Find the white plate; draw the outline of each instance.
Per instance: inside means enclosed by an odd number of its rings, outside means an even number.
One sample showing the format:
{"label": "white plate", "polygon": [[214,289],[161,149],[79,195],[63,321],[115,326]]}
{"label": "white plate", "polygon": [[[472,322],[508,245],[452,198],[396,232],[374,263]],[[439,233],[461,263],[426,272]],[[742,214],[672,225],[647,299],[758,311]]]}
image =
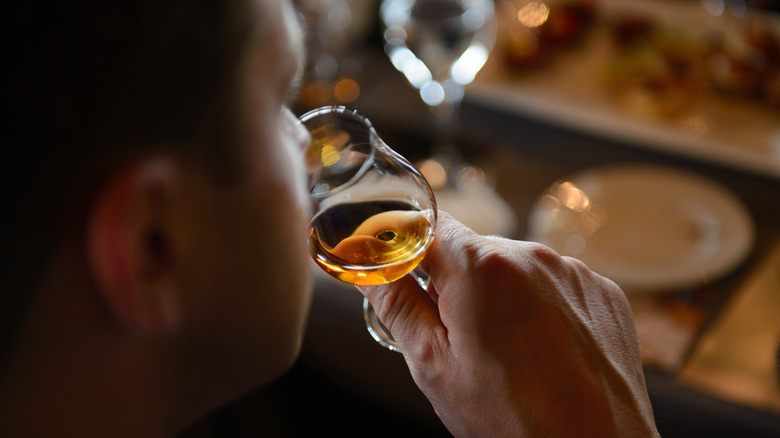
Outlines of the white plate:
{"label": "white plate", "polygon": [[754,229],[751,217],[741,201],[727,189],[704,177],[671,168],[639,164],[599,167],[570,176],[552,185],[536,202],[529,218],[529,239],[544,243],[562,254],[579,258],[595,271],[615,281],[628,292],[659,292],[693,287],[715,280],[731,271],[747,256],[753,244]]}

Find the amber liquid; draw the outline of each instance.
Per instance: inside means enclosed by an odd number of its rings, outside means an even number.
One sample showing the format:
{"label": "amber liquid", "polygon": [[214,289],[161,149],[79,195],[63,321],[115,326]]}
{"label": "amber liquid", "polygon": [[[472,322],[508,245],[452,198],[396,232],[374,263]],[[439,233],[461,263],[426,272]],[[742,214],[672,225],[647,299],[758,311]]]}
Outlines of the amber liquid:
{"label": "amber liquid", "polygon": [[348,283],[358,285],[373,285],[386,283],[399,279],[415,268],[423,258],[433,238],[433,229],[424,213],[405,203],[393,201],[340,204],[322,212],[313,219],[310,229],[310,243],[313,258],[320,267],[335,278]]}

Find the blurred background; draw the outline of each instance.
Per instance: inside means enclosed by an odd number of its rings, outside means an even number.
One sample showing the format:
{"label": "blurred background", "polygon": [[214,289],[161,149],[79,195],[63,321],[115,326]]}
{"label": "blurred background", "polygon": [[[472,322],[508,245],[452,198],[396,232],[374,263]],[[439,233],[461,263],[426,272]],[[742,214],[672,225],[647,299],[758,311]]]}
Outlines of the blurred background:
{"label": "blurred background", "polygon": [[[321,105],[347,105],[370,118],[383,140],[420,167],[436,190],[440,206],[481,233],[543,242],[561,253],[577,257],[624,287],[634,310],[650,394],[659,430],[664,437],[780,437],[780,14],[779,0],[480,0],[415,2],[408,0],[295,0],[308,38],[304,86],[294,108],[299,114]],[[449,436],[411,380],[401,356],[380,347],[366,334],[359,293],[317,273],[317,288],[302,359],[282,380],[220,411],[189,434],[210,430],[221,436],[301,436],[329,432],[344,436],[416,434]]]}

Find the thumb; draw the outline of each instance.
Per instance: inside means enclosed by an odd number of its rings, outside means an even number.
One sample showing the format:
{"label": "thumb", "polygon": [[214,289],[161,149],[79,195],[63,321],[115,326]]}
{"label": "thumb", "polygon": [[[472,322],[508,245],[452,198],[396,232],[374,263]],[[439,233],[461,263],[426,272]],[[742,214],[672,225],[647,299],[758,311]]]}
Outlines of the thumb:
{"label": "thumb", "polygon": [[380,320],[390,331],[395,341],[405,352],[418,347],[423,348],[432,342],[442,343],[441,347],[448,345],[446,325],[442,322],[437,301],[439,286],[446,288],[455,279],[463,278],[459,272],[463,265],[460,255],[463,251],[462,246],[479,237],[478,235],[440,210],[436,228],[436,237],[428,253],[419,266],[430,275],[430,281],[426,292],[411,275],[407,275],[397,281],[377,286],[359,286],[358,288],[369,301]]}
{"label": "thumb", "polygon": [[436,304],[429,295],[423,290],[412,276],[407,275],[398,280],[387,284],[372,286],[359,286],[358,290],[366,297],[371,304],[378,317],[389,330],[395,340],[404,352],[413,350],[417,345],[426,345],[430,342],[440,342],[446,338],[446,330],[440,319]]}

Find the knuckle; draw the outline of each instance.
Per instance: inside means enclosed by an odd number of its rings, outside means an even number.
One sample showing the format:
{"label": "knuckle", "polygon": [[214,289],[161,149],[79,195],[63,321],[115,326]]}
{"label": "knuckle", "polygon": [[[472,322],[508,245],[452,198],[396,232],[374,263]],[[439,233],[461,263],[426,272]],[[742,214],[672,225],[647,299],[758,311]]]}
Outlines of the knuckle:
{"label": "knuckle", "polygon": [[436,362],[440,355],[436,353],[439,351],[438,346],[442,344],[443,340],[438,330],[434,330],[426,337],[419,339],[407,353],[408,359],[412,361],[413,363],[424,364]]}
{"label": "knuckle", "polygon": [[600,294],[607,300],[615,304],[624,307],[629,307],[628,299],[620,286],[615,282],[609,278],[603,276],[591,269],[582,261],[578,259],[569,257],[562,258],[571,266],[574,273],[585,282],[592,285],[599,290]]}
{"label": "knuckle", "polygon": [[448,361],[446,360],[444,351],[448,348],[449,344],[447,340],[446,330],[442,327],[441,329],[432,331],[428,337],[419,340],[408,349],[404,351],[405,358],[417,382],[425,387],[435,387],[440,386],[442,381],[447,379],[447,375]]}
{"label": "knuckle", "polygon": [[566,264],[559,254],[547,246],[533,242],[523,242],[513,241],[501,238],[487,238],[464,247],[464,251],[469,254],[470,268],[485,277],[491,277],[494,281],[508,275],[518,280],[528,277],[540,276],[544,273],[551,274],[564,272]]}
{"label": "knuckle", "polygon": [[579,259],[566,256],[562,256],[562,260],[568,263],[575,272],[581,275],[590,276],[594,273],[584,262]]}
{"label": "knuckle", "polygon": [[399,294],[394,289],[394,285],[391,284],[383,285],[377,287],[383,292],[376,295],[372,304],[377,315],[382,321],[390,327],[395,316],[399,312],[396,308]]}
{"label": "knuckle", "polygon": [[472,269],[478,272],[488,273],[505,270],[512,267],[510,252],[504,246],[489,240],[478,245],[474,245],[469,251],[470,258],[472,265]]}
{"label": "knuckle", "polygon": [[542,244],[534,242],[526,242],[527,253],[533,258],[549,265],[562,265],[564,258],[551,248]]}

